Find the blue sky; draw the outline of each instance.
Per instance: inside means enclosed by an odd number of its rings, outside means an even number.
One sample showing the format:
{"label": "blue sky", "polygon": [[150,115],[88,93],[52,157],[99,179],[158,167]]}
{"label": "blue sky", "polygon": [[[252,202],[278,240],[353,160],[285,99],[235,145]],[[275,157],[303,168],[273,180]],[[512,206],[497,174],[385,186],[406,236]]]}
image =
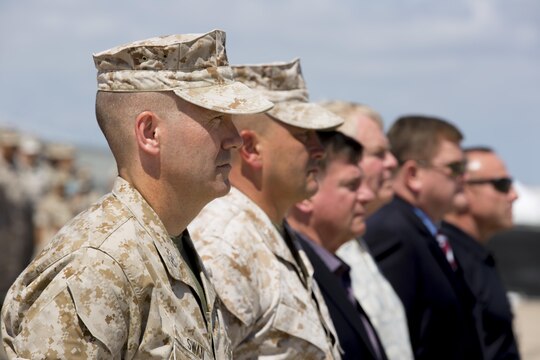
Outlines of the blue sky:
{"label": "blue sky", "polygon": [[0,106],[0,125],[11,125],[46,139],[106,147],[94,118],[95,72],[91,54],[123,43],[159,35],[178,33],[201,33],[217,28],[226,30],[228,55],[231,63],[253,63],[279,61],[300,57],[312,100],[341,99],[367,103],[381,112],[388,127],[399,115],[415,113],[440,116],[458,125],[466,135],[465,145],[491,145],[502,155],[514,176],[525,184],[540,185],[540,168],[534,160],[540,155],[540,120],[537,109],[540,104],[540,0],[455,0],[451,1],[421,0],[304,0],[150,1],[2,0],[0,4]]}

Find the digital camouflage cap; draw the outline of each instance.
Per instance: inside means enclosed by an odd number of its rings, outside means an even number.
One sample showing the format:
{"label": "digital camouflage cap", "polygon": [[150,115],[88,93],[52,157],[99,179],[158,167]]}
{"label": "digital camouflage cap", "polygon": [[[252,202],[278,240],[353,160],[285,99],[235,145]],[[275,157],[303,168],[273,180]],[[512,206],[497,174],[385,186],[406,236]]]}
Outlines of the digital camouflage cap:
{"label": "digital camouflage cap", "polygon": [[255,90],[276,104],[267,114],[280,121],[301,128],[319,130],[332,129],[343,123],[343,119],[315,103],[310,103],[308,93],[302,73],[299,58],[289,62],[281,62],[253,65],[233,65],[234,78]]}
{"label": "digital camouflage cap", "polygon": [[119,46],[93,55],[97,73],[98,91],[123,92],[171,91],[182,99],[207,109],[230,114],[247,114],[265,112],[274,105],[269,101],[243,84],[233,80],[232,70],[228,63],[225,45],[226,33],[218,29],[204,34],[187,34],[156,37]]}

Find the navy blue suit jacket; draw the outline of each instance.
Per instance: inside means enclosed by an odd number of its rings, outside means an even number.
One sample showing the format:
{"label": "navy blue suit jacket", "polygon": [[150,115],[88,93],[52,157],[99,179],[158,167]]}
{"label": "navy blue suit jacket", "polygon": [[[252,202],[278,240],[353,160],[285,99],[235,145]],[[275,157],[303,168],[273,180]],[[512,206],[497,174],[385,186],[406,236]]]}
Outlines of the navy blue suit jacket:
{"label": "navy blue suit jacket", "polygon": [[482,359],[483,355],[473,316],[474,299],[463,278],[461,270],[454,272],[446,259],[435,238],[416,214],[411,205],[399,197],[395,197],[392,201],[370,217],[367,222],[367,231],[364,237],[377,263],[403,302],[408,320],[412,347],[416,359],[442,360],[447,359]]}
{"label": "navy blue suit jacket", "polygon": [[[354,306],[352,302],[348,299],[346,290],[342,283],[341,279],[331,272],[321,258],[301,236],[297,236],[314,269],[314,277],[320,289],[325,301],[338,336],[341,347],[344,351],[343,360],[362,359],[377,359],[376,354],[360,317],[360,313],[364,314],[369,321],[362,308],[358,303]],[[383,360],[387,359],[378,337],[377,340]]]}
{"label": "navy blue suit jacket", "polygon": [[443,232],[448,236],[456,258],[463,272],[465,280],[476,299],[480,317],[477,320],[486,359],[520,359],[519,353],[512,327],[513,316],[504,286],[499,276],[493,256],[487,249],[459,228],[451,224],[443,222],[442,227]]}

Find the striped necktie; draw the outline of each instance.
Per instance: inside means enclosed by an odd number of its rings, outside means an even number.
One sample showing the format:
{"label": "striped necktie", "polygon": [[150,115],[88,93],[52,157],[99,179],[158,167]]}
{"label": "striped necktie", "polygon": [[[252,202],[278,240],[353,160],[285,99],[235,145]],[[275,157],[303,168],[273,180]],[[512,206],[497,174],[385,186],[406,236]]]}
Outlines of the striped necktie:
{"label": "striped necktie", "polygon": [[447,236],[441,232],[439,231],[436,236],[436,239],[439,245],[452,269],[452,270],[456,271],[457,269],[457,265],[452,248],[451,247]]}

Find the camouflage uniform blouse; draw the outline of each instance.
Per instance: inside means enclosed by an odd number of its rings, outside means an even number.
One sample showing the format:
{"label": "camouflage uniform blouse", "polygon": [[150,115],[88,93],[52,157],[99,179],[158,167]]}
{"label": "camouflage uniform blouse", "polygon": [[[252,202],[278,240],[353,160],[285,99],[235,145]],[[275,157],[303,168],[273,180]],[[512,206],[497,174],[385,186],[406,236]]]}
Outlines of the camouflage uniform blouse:
{"label": "camouflage uniform blouse", "polygon": [[232,187],[230,194],[215,200],[206,206],[188,228],[192,233],[194,243],[210,275],[216,291],[229,312],[223,311],[233,349],[234,359],[329,359],[340,358],[335,332],[322,296],[313,278],[313,269],[304,252],[299,251],[300,263],[296,261],[284,239],[264,212],[240,191]]}
{"label": "camouflage uniform blouse", "polygon": [[[141,195],[127,182],[118,177],[111,193],[67,224],[51,241],[44,250],[19,277],[9,291],[2,312],[3,344],[9,357],[69,359],[81,358],[104,359],[187,359],[230,358],[229,338],[224,334],[222,314],[215,301],[215,294],[204,273],[199,271],[202,287],[181,256],[179,250],[155,213]],[[202,305],[208,309],[206,313],[200,309]]]}

